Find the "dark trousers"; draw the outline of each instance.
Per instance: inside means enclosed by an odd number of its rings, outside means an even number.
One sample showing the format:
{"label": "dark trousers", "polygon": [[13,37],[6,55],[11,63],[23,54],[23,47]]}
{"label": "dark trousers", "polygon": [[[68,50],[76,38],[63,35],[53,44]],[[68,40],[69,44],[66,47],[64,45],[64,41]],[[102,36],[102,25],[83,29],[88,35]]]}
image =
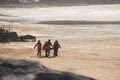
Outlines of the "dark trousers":
{"label": "dark trousers", "polygon": [[58,49],[54,49],[54,57],[58,56]]}
{"label": "dark trousers", "polygon": [[40,57],[41,55],[41,49],[38,49],[37,56]]}
{"label": "dark trousers", "polygon": [[46,57],[48,57],[50,52],[50,50],[49,49],[45,49],[45,53]]}

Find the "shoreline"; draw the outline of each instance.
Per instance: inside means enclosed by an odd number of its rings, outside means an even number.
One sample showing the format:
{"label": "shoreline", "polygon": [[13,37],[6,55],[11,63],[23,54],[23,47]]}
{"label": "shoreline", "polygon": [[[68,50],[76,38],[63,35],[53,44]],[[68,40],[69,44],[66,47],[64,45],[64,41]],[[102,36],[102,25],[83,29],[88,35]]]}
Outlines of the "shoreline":
{"label": "shoreline", "polygon": [[70,26],[66,25],[62,26],[56,25],[55,26],[49,25],[34,25],[30,24],[28,25],[12,23],[13,24],[6,23],[8,24],[4,23],[0,25],[8,25],[12,26],[10,28],[12,32],[16,32],[18,36],[27,35],[31,35],[36,36],[37,40],[39,40],[39,39],[44,41],[48,39],[57,40],[77,40],[75,39],[80,40],[91,39],[112,38],[119,38],[120,36],[120,25],[113,25],[115,24],[108,25],[110,24],[104,25],[81,25],[77,26],[79,25]]}

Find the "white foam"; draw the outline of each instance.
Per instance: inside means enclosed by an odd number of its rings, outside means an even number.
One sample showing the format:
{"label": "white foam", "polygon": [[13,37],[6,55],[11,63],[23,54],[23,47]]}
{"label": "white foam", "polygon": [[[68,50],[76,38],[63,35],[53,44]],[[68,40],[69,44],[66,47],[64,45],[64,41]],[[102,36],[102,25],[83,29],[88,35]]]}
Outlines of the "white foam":
{"label": "white foam", "polygon": [[77,6],[61,7],[51,7],[43,8],[45,7],[39,8],[7,8],[9,9],[4,8],[0,8],[0,14],[9,15],[11,16],[9,17],[4,16],[2,17],[1,15],[0,19],[12,19],[17,20],[15,19],[21,20],[26,23],[33,23],[41,21],[46,21],[51,20],[49,21],[58,20],[79,20],[96,21],[120,21],[120,6],[119,4],[117,5],[103,5],[87,6]]}

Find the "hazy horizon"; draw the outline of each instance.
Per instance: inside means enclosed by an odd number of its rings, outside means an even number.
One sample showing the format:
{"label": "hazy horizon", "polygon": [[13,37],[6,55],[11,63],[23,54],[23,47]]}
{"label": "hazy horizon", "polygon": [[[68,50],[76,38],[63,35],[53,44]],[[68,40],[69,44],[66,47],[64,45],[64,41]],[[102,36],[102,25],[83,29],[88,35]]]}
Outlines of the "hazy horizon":
{"label": "hazy horizon", "polygon": [[3,7],[47,7],[52,6],[50,7],[57,6],[79,6],[83,5],[81,6],[86,5],[84,6],[89,5],[105,5],[109,4],[107,5],[112,4],[120,4],[120,0],[39,0],[35,1],[37,0],[33,1],[35,0],[30,1],[20,0],[1,0],[0,2],[0,6]]}
{"label": "hazy horizon", "polygon": [[31,8],[0,8],[0,21],[7,22],[18,23],[27,24],[25,23],[30,24],[37,24],[44,21],[69,21],[67,22],[72,21],[77,21],[77,23],[82,23],[78,21],[84,21],[82,22],[87,21],[117,21],[119,24],[120,20],[120,17],[119,19],[120,13],[120,4],[116,4],[118,5],[99,5],[83,6],[75,6],[59,7],[47,7]]}

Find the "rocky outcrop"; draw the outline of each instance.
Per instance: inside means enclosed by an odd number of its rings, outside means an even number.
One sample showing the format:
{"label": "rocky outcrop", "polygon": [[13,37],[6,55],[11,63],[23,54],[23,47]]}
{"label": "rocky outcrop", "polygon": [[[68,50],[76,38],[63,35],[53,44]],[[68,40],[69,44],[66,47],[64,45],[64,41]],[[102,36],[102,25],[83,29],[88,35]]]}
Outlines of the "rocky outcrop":
{"label": "rocky outcrop", "polygon": [[0,80],[95,80],[95,79],[87,77],[81,75],[77,75],[70,73],[66,72],[62,72],[54,70],[49,69],[43,65],[38,62],[36,62],[28,60],[20,60],[6,59],[0,58]]}

